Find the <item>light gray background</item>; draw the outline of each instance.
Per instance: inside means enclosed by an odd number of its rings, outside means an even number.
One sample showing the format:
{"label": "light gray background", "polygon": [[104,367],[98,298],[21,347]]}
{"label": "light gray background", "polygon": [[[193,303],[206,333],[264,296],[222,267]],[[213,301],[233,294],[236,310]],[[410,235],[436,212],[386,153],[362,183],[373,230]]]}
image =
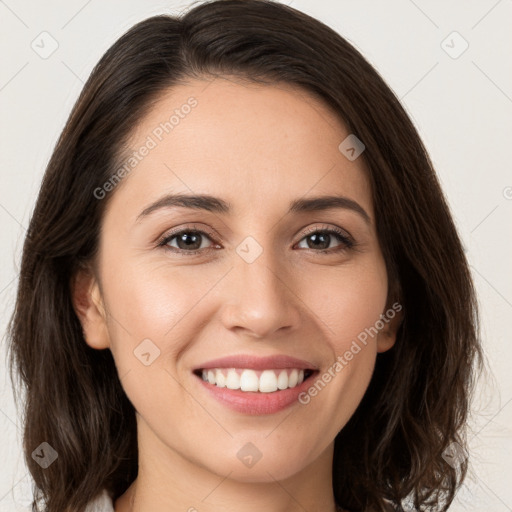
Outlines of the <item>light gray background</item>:
{"label": "light gray background", "polygon": [[[512,177],[509,154],[512,141],[512,30],[512,0],[451,1],[397,0],[386,2],[362,0],[286,0],[290,5],[324,21],[354,44],[383,76],[403,102],[431,154],[467,250],[481,304],[483,344],[492,374],[480,382],[470,433],[472,472],[451,511],[512,512],[512,488],[510,484],[512,445],[512,375],[509,370],[512,352],[509,324],[512,311],[512,283],[510,267],[512,260]],[[0,256],[0,333],[4,341],[6,324],[14,303],[21,246],[45,166],[69,112],[94,64],[117,38],[135,23],[154,14],[176,13],[187,7],[189,2],[145,0],[54,0],[48,1],[0,0],[0,38],[1,42],[0,91],[1,146],[0,163],[0,217],[2,240]],[[30,482],[21,454],[21,423],[14,406],[3,356],[0,362],[0,511],[29,510]],[[59,45],[55,52],[44,60],[30,46],[51,49],[51,38],[39,35],[46,30]],[[453,59],[464,47],[464,40],[470,45],[464,53]]]}

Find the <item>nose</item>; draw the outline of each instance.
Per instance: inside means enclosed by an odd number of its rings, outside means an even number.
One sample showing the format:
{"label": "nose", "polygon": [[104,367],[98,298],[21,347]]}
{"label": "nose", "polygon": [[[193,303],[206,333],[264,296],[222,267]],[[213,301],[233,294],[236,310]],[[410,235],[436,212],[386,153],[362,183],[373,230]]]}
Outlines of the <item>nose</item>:
{"label": "nose", "polygon": [[237,331],[258,339],[267,339],[278,334],[290,333],[297,329],[304,315],[304,304],[294,290],[294,278],[291,272],[287,272],[277,263],[269,250],[265,250],[254,262],[249,263],[236,256],[234,264],[235,268],[230,272],[229,281],[224,290],[222,317],[223,326],[227,329]]}

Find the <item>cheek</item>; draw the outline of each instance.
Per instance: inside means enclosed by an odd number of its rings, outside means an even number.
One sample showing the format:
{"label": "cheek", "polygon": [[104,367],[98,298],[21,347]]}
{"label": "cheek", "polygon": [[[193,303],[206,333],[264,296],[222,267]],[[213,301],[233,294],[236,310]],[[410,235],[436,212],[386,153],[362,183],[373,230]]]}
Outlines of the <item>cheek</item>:
{"label": "cheek", "polygon": [[316,316],[322,320],[322,328],[330,347],[331,362],[312,383],[301,403],[317,418],[319,424],[329,425],[329,435],[334,436],[353,414],[365,393],[373,372],[377,353],[376,338],[374,328],[385,308],[387,296],[387,278],[383,259],[378,259],[356,268],[348,266],[339,268],[336,272],[317,274],[308,286],[307,301]]}
{"label": "cheek", "polygon": [[[364,339],[364,333],[377,322],[385,308],[387,296],[387,278],[384,263],[378,260],[367,265],[347,266],[334,270],[318,272],[309,279],[304,280],[300,295],[308,307],[322,322],[325,334],[336,354],[342,353],[350,347],[351,341],[356,339],[360,334]],[[369,340],[374,339],[369,336]]]}
{"label": "cheek", "polygon": [[[118,259],[105,265],[110,269],[105,276],[105,298],[110,311],[109,331],[111,338],[111,348],[122,385],[129,399],[139,414],[150,418],[156,414],[165,423],[170,421],[172,417],[170,404],[183,402],[183,392],[176,380],[174,367],[180,352],[184,350],[197,329],[194,319],[195,306],[213,285],[208,278],[194,280],[191,271],[183,273],[178,268],[171,271],[164,265],[142,265],[132,261]],[[193,278],[195,286],[189,286]]]}
{"label": "cheek", "polygon": [[116,266],[105,267],[112,269],[106,277],[105,289],[109,291],[106,298],[113,316],[129,331],[134,340],[152,336],[156,339],[162,340],[170,336],[176,338],[173,333],[187,316],[217,283],[222,273],[209,271],[196,266],[171,268],[166,262],[153,265],[144,265],[131,262],[118,261]]}

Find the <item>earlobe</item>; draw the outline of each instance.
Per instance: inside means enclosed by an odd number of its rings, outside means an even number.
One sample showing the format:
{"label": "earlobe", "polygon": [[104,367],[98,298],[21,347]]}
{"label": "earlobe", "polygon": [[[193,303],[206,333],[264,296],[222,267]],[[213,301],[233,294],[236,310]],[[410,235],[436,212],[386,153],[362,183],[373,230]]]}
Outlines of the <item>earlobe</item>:
{"label": "earlobe", "polygon": [[71,291],[73,306],[82,326],[85,342],[91,347],[99,350],[111,347],[107,326],[105,310],[98,282],[92,271],[84,268],[77,271],[71,280]]}
{"label": "earlobe", "polygon": [[381,353],[390,350],[395,344],[398,330],[402,322],[403,316],[403,311],[402,310],[396,311],[394,317],[389,320],[379,332],[377,338],[377,352]]}

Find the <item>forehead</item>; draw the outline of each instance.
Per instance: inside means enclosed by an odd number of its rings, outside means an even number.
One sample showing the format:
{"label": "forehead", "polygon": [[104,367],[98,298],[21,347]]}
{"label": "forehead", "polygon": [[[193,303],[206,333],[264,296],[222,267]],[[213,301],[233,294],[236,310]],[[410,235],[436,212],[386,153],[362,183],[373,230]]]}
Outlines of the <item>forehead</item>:
{"label": "forehead", "polygon": [[133,132],[129,144],[132,167],[114,195],[113,202],[118,202],[129,208],[130,204],[141,206],[164,193],[178,192],[210,194],[225,198],[241,213],[245,209],[264,206],[279,213],[277,206],[307,195],[341,194],[358,201],[372,217],[373,212],[370,188],[363,159],[349,160],[337,148],[349,134],[343,122],[321,101],[300,88],[284,83],[265,85],[217,78],[210,80],[194,80],[168,90],[156,100]]}

